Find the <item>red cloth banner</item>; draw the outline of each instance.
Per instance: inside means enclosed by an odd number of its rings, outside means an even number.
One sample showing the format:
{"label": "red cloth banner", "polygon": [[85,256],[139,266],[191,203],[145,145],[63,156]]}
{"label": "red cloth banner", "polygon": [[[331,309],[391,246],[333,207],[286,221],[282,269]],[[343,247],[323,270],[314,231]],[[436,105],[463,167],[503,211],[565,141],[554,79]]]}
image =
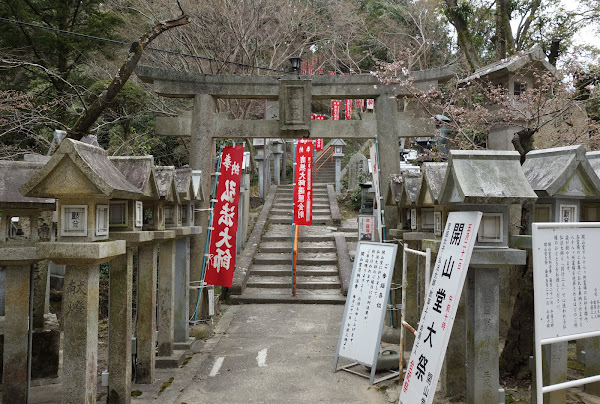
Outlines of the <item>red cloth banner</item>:
{"label": "red cloth banner", "polygon": [[332,120],[338,120],[340,119],[341,101],[339,100],[332,100]]}
{"label": "red cloth banner", "polygon": [[207,284],[231,287],[235,267],[236,245],[236,237],[238,225],[238,206],[241,175],[244,150],[244,146],[228,146],[223,149],[217,188],[216,201],[214,205],[211,236],[209,247],[209,257],[205,274],[205,280]]}
{"label": "red cloth banner", "polygon": [[296,148],[295,185],[294,190],[294,224],[299,225],[312,225],[312,207],[313,203],[312,186],[312,178],[313,152],[312,141],[307,139],[298,140]]}
{"label": "red cloth banner", "polygon": [[363,99],[357,99],[357,108],[360,109],[364,109],[365,107],[365,100]]}
{"label": "red cloth banner", "polygon": [[315,142],[315,147],[316,151],[319,151],[323,150],[324,144],[324,139],[322,138],[317,138]]}
{"label": "red cloth banner", "polygon": [[319,120],[325,120],[325,116],[324,114],[320,114],[318,115],[317,115],[316,119]]}
{"label": "red cloth banner", "polygon": [[315,114],[311,114],[311,120],[315,120],[317,115]]}
{"label": "red cloth banner", "polygon": [[351,99],[346,99],[345,102],[345,119],[347,120],[351,120],[352,118],[353,100]]}

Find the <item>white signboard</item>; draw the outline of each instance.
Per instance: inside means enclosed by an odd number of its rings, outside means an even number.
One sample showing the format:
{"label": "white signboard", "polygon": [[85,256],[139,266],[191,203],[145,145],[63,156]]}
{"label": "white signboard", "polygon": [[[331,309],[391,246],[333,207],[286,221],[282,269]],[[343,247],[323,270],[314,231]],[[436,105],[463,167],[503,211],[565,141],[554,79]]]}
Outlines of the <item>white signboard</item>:
{"label": "white signboard", "polygon": [[537,397],[542,397],[543,393],[600,381],[598,375],[547,386],[543,386],[542,373],[542,345],[557,342],[596,336],[600,336],[600,277],[597,276],[600,259],[600,223],[533,223],[532,228],[533,272],[534,284],[535,347],[536,355],[536,377]]}
{"label": "white signboard", "polygon": [[357,248],[343,319],[341,327],[334,367],[337,367],[338,356],[372,367],[378,354],[383,323],[387,307],[387,301],[391,283],[397,248],[397,244],[390,244],[367,242],[359,242]]}
{"label": "white signboard", "polygon": [[382,234],[381,205],[381,195],[379,175],[379,163],[377,154],[376,149],[376,145],[372,145],[370,149],[370,154],[371,158],[370,161],[372,164],[372,168],[373,186],[375,190],[375,194],[374,209],[378,218],[378,232],[379,240],[383,240]]}
{"label": "white signboard", "polygon": [[574,223],[570,224],[544,223],[533,223],[532,244],[533,252],[535,315],[536,339],[552,338],[591,332],[600,330],[600,278],[598,274],[598,264],[600,260],[600,223]]}
{"label": "white signboard", "polygon": [[428,290],[425,303],[400,395],[399,402],[403,404],[421,404],[432,403],[463,287],[482,214],[481,212],[453,212],[449,214]]}

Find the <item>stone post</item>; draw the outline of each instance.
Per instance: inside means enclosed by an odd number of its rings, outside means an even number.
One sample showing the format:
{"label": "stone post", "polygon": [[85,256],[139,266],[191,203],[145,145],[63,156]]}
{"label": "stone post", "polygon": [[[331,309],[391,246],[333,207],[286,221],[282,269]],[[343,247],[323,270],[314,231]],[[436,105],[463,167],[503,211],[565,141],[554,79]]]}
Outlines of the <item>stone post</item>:
{"label": "stone post", "polygon": [[155,381],[155,377],[156,311],[157,259],[157,249],[155,243],[149,243],[140,245],[138,253],[139,275],[137,291],[138,297],[137,307],[138,313],[137,340],[137,355],[136,382],[142,384],[151,384]]}
{"label": "stone post", "polygon": [[466,326],[465,322],[466,298],[464,287],[457,310],[451,335],[448,344],[440,377],[441,379],[443,393],[447,398],[465,396],[466,392],[466,371],[465,367],[466,357],[466,339],[465,332]]}
{"label": "stone post", "polygon": [[[214,116],[216,109],[216,99],[208,94],[197,94],[194,99],[191,129],[190,167],[195,170],[202,170],[202,181],[201,186],[205,197],[203,201],[196,203],[196,208],[201,209],[210,208],[211,176],[214,170],[213,165],[213,137],[215,129]],[[190,236],[190,281],[200,281],[206,240],[206,230],[199,234]],[[208,226],[209,211],[204,210],[195,213],[195,225]],[[190,293],[190,313],[195,310],[198,293]]]}
{"label": "stone post", "polygon": [[97,379],[99,287],[99,265],[68,265],[65,274],[65,285],[63,295],[63,323],[64,327],[63,350],[65,354],[63,360],[63,394],[62,399],[63,403],[96,403]]}
{"label": "stone post", "polygon": [[[600,337],[593,337],[586,340],[585,368],[584,377],[594,376],[600,374]],[[596,382],[594,383],[586,384],[584,387],[586,393],[598,396],[600,396],[600,382]]]}
{"label": "stone post", "polygon": [[158,283],[159,316],[158,321],[158,356],[170,356],[173,354],[174,332],[174,300],[175,278],[175,255],[176,251],[175,244],[175,240],[171,239],[160,244]]}
{"label": "stone post", "polygon": [[47,307],[46,300],[47,302],[49,276],[48,265],[49,263],[46,259],[36,264],[34,271],[34,296],[33,319],[33,325],[34,329],[43,329],[44,325],[44,315],[47,311]]}
{"label": "stone post", "polygon": [[[392,174],[398,174],[400,167],[399,132],[398,134],[397,113],[398,105],[396,97],[390,94],[383,94],[375,99],[375,111],[377,126],[377,134],[379,146],[379,158],[381,171],[380,180],[383,200],[387,200],[388,185],[390,182]],[[388,207],[385,211],[385,224],[387,229],[392,229],[397,228],[398,216],[396,207]]]}
{"label": "stone post", "polygon": [[341,157],[336,157],[335,160],[335,186],[336,194],[340,194],[341,192]]}
{"label": "stone post", "polygon": [[5,267],[6,283],[6,300],[10,303],[6,305],[4,329],[3,376],[3,384],[2,403],[27,403],[28,390],[28,345],[30,281],[30,265],[11,265]]}
{"label": "stone post", "polygon": [[243,230],[241,234],[242,234],[244,240],[241,247],[245,247],[245,241],[248,235],[249,223],[250,196],[250,173],[242,173],[242,183],[246,191],[243,196],[243,205],[242,205],[244,209],[242,217],[242,226]]}
{"label": "stone post", "polygon": [[175,275],[175,285],[177,285],[174,292],[174,342],[187,343],[189,336],[189,305],[188,307],[189,295],[190,247],[190,237],[185,237],[176,240]]}
{"label": "stone post", "polygon": [[[6,288],[0,287],[0,316],[4,316],[5,315],[6,293]],[[5,267],[0,267],[0,285],[6,285],[6,271]],[[2,220],[0,222],[4,222],[7,220]]]}
{"label": "stone post", "polygon": [[466,374],[467,378],[466,389],[466,404],[494,403],[498,402],[499,376],[499,319],[499,293],[498,289],[499,277],[499,268],[481,268],[472,266],[468,268],[466,294],[466,334],[467,338],[466,351]]}
{"label": "stone post", "polygon": [[108,357],[109,383],[108,401],[112,404],[127,404],[131,402],[131,380],[132,372],[131,349],[132,323],[132,293],[133,271],[133,260],[134,250],[128,247],[126,254],[117,257],[111,261],[109,287],[110,292],[109,311],[109,339],[110,343]]}

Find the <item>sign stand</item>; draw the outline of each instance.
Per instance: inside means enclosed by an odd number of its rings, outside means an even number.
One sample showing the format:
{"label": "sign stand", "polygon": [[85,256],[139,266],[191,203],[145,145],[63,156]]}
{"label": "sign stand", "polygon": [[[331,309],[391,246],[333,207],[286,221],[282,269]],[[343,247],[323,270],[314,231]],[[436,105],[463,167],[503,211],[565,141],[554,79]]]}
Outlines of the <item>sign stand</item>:
{"label": "sign stand", "polygon": [[600,375],[590,376],[580,379],[544,386],[542,371],[542,346],[553,343],[600,336],[600,305],[597,304],[600,279],[595,275],[600,256],[597,244],[600,237],[600,223],[594,222],[584,223],[532,223],[532,243],[534,275],[534,296],[536,376],[537,403],[543,403],[543,394],[555,391],[600,381]]}
{"label": "sign stand", "polygon": [[[369,379],[371,385],[400,375],[398,371],[389,371],[388,375],[375,380],[376,367],[388,298],[397,250],[397,244],[365,242],[358,242],[351,279],[334,362],[334,371],[343,370]],[[371,367],[370,375],[358,372],[352,368],[359,365]],[[353,363],[338,368],[339,357],[353,361]]]}

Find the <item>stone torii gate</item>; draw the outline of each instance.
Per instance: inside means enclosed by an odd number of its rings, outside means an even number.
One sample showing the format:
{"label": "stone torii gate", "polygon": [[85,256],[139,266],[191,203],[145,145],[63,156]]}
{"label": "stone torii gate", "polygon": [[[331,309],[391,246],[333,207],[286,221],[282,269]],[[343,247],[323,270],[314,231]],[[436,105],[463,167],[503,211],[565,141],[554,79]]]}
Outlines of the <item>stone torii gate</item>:
{"label": "stone torii gate", "polygon": [[[166,117],[157,117],[155,129],[157,135],[191,136],[190,167],[206,173],[213,173],[213,143],[216,138],[284,138],[294,139],[303,137],[331,139],[336,138],[378,138],[380,145],[381,183],[388,184],[392,174],[397,174],[400,169],[399,137],[418,137],[414,129],[423,127],[422,121],[414,117],[412,113],[398,112],[398,99],[413,95],[401,85],[385,85],[372,75],[333,76],[329,75],[309,76],[286,75],[282,77],[270,76],[212,75],[167,70],[140,65],[135,72],[141,80],[153,85],[153,90],[160,96],[176,98],[194,98],[192,116]],[[375,99],[375,114],[361,114],[361,120],[310,121],[312,100],[328,100],[333,99]],[[259,99],[279,101],[279,120],[239,120],[229,119],[226,113],[215,113],[218,98],[227,99]],[[454,66],[413,72],[411,74],[417,87],[427,89],[456,75]],[[190,280],[200,280],[206,236],[204,232],[191,238]],[[386,228],[395,228],[397,224],[397,210],[395,206],[385,212]],[[211,175],[203,175],[203,190],[208,196]],[[196,217],[199,224],[206,224],[208,220],[208,211],[203,211]],[[201,209],[209,208],[209,198],[205,198]],[[382,192],[385,201],[389,187],[383,185]]]}

